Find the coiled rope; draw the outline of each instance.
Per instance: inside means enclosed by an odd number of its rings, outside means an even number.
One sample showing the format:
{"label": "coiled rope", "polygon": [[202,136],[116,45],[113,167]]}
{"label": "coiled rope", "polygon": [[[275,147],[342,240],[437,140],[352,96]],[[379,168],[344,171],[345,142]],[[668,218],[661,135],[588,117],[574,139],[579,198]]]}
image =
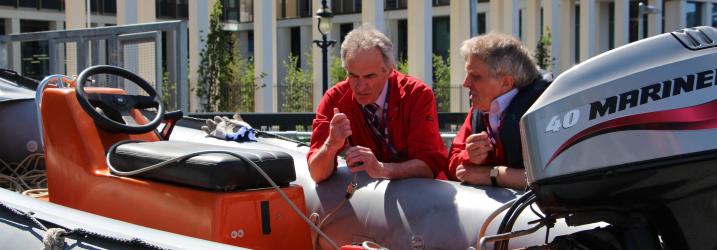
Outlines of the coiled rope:
{"label": "coiled rope", "polygon": [[44,155],[41,153],[34,153],[29,155],[19,163],[9,163],[1,159],[0,160],[0,187],[5,189],[35,197],[47,196],[47,180],[44,169],[41,169],[40,165],[44,160]]}

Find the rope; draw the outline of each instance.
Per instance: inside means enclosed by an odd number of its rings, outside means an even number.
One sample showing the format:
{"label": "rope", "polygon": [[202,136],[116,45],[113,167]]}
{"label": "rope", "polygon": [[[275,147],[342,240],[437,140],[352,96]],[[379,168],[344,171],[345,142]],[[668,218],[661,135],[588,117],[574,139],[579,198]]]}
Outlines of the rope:
{"label": "rope", "polygon": [[152,244],[138,238],[133,237],[129,239],[118,238],[93,232],[80,228],[76,228],[68,231],[64,228],[48,228],[34,216],[34,212],[24,212],[10,207],[1,202],[0,203],[0,207],[12,213],[26,218],[33,222],[37,227],[45,232],[42,241],[44,245],[44,250],[64,249],[65,238],[72,236],[77,236],[78,239],[90,237],[117,242],[122,244],[135,246],[147,249],[167,250],[167,248],[163,248]]}
{"label": "rope", "polygon": [[113,167],[110,161],[110,155],[116,150],[117,146],[127,143],[134,142],[138,142],[135,140],[128,140],[122,141],[116,143],[111,147],[106,156],[106,162],[108,167],[114,175],[127,176],[134,175],[169,165],[171,163],[185,160],[199,155],[208,154],[225,154],[233,156],[243,161],[253,167],[278,193],[282,198],[291,208],[298,215],[314,230],[330,244],[333,249],[339,249],[338,245],[305,215],[303,213],[291,200],[271,178],[264,170],[251,160],[244,156],[231,152],[216,150],[212,150],[196,152],[174,158],[152,165],[132,171],[119,171]]}
{"label": "rope", "polygon": [[60,250],[64,249],[65,242],[65,238],[66,230],[59,228],[49,228],[46,232],[42,240],[44,246],[43,250]]}
{"label": "rope", "polygon": [[42,189],[46,190],[47,184],[47,180],[44,169],[40,169],[40,163],[42,163],[44,159],[44,155],[41,153],[35,153],[29,155],[19,163],[8,163],[1,159],[0,160],[0,187],[13,191],[21,193],[28,190]]}
{"label": "rope", "polygon": [[[357,185],[357,174],[353,172],[353,176],[347,187],[346,193],[344,197],[339,204],[335,206],[333,210],[326,215],[317,225],[320,230],[324,229],[325,224],[335,213],[339,211],[339,210],[353,195],[356,189]],[[316,249],[319,249],[319,237],[314,238],[314,245]]]}

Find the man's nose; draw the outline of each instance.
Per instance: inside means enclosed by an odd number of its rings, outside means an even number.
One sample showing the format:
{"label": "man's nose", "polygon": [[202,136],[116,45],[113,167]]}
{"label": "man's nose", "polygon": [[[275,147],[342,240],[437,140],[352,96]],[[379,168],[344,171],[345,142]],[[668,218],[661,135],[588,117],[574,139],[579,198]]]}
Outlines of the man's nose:
{"label": "man's nose", "polygon": [[470,88],[472,86],[472,82],[467,78],[469,77],[465,77],[463,82],[462,85],[462,86],[466,88]]}

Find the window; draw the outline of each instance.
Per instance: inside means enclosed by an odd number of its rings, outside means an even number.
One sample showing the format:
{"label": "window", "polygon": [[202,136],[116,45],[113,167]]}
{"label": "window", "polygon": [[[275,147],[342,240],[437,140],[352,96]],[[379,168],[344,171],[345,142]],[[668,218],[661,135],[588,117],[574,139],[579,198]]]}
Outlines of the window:
{"label": "window", "polygon": [[91,12],[98,13],[98,7],[101,3],[100,4],[100,0],[90,0],[90,8]]}
{"label": "window", "polygon": [[62,10],[61,6],[62,6],[60,1],[56,0],[41,0],[41,8],[46,9]]}
{"label": "window", "polygon": [[103,13],[108,14],[116,14],[116,0],[104,0],[103,11]]}
{"label": "window", "polygon": [[[49,72],[49,45],[47,41],[32,41],[30,42],[21,42],[21,69],[24,75],[39,80],[45,77]],[[50,24],[48,21],[22,20],[20,22],[20,32],[24,33],[27,32],[32,32],[45,31],[49,30]]]}
{"label": "window", "polygon": [[698,2],[687,2],[686,9],[686,27],[693,27],[702,25],[702,12],[703,4]]}
{"label": "window", "polygon": [[575,15],[574,30],[575,37],[574,42],[575,47],[574,50],[575,53],[574,58],[574,63],[579,63],[580,61],[580,41],[579,37],[580,31],[580,17],[581,13],[580,12],[580,8],[579,4],[576,4],[574,8]]}
{"label": "window", "polygon": [[608,49],[613,49],[615,46],[614,42],[615,36],[615,30],[614,26],[615,20],[615,6],[614,2],[612,2],[608,4],[608,16],[609,14],[608,21]]}
{"label": "window", "polygon": [[298,0],[298,11],[299,11],[298,15],[301,17],[312,17],[313,13],[312,8],[312,4],[311,0]]}
{"label": "window", "polygon": [[253,0],[239,0],[239,22],[253,22]]}
{"label": "window", "polygon": [[253,55],[254,53],[254,35],[253,30],[249,30],[247,33],[247,49],[248,55]]}
{"label": "window", "polygon": [[481,12],[477,14],[477,34],[483,34],[487,32],[486,14],[485,12]]}
{"label": "window", "polygon": [[405,19],[401,19],[399,20],[398,21],[398,29],[397,27],[398,32],[397,33],[398,41],[394,47],[397,48],[398,57],[396,58],[397,62],[401,60],[406,60],[407,58],[407,20]]}
{"label": "window", "polygon": [[714,27],[717,27],[717,4],[713,4],[712,7],[712,21],[711,25]]}
{"label": "window", "polygon": [[278,19],[294,18],[305,17],[311,17],[313,13],[312,14],[311,8],[311,4],[310,0],[277,0],[277,13]]}
{"label": "window", "polygon": [[519,40],[523,39],[523,25],[522,27],[523,21],[523,10],[521,9],[519,9],[518,14],[518,38]]}
{"label": "window", "polygon": [[[90,0],[90,11],[96,14],[115,14],[116,12],[116,0]],[[43,8],[45,8],[44,2],[47,1],[53,1],[51,0],[43,0]],[[64,9],[64,6],[60,7]]]}
{"label": "window", "polygon": [[360,13],[361,11],[361,0],[332,0],[331,3],[331,7],[333,14],[343,14]]}
{"label": "window", "polygon": [[17,0],[0,0],[0,6],[8,6],[17,7]]}
{"label": "window", "polygon": [[156,7],[157,17],[165,17],[174,18],[176,13],[176,6],[173,0],[158,0],[156,3]]}
{"label": "window", "polygon": [[222,3],[222,12],[223,10],[222,17],[223,21],[238,21],[239,19],[239,14],[238,1],[236,0],[224,0],[220,3]]}
{"label": "window", "polygon": [[352,29],[353,31],[353,23],[343,23],[339,25],[339,34],[340,34],[338,46],[339,48],[341,44],[342,44],[345,37]]}
{"label": "window", "polygon": [[434,17],[432,30],[433,34],[433,44],[432,53],[438,55],[439,55],[443,58],[448,58],[449,55],[448,52],[450,48],[450,18],[447,16],[443,17]]}
{"label": "window", "polygon": [[298,69],[302,68],[301,67],[302,57],[303,56],[301,53],[300,27],[293,27],[291,28],[290,29],[290,48],[291,54],[297,57],[296,65],[293,66]]}
{"label": "window", "polygon": [[184,19],[188,19],[188,0],[179,0],[177,4],[178,18]]}
{"label": "window", "polygon": [[39,1],[37,0],[23,0],[19,1],[19,6],[22,7],[26,7],[39,8]]}
{"label": "window", "polygon": [[[156,0],[156,15],[157,17],[174,19],[179,18],[188,18],[188,3],[187,5],[188,0]],[[223,3],[223,7],[227,5]]]}
{"label": "window", "polygon": [[407,9],[407,0],[385,0],[384,5],[384,10],[394,10]]}
{"label": "window", "polygon": [[432,0],[432,5],[435,6],[446,6],[450,5],[450,0]]}

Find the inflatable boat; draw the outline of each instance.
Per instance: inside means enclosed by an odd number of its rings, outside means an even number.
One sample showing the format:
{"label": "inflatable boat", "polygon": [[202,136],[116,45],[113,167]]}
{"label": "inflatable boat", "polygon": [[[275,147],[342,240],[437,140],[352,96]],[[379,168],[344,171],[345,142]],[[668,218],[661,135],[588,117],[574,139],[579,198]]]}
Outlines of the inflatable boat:
{"label": "inflatable boat", "polygon": [[[590,245],[585,242],[611,234],[622,249],[646,249],[637,243],[679,246],[714,246],[712,238],[691,229],[713,229],[713,221],[682,220],[684,203],[708,197],[698,208],[712,218],[715,187],[710,175],[714,144],[700,138],[714,138],[713,112],[697,112],[714,101],[717,29],[701,27],[656,36],[610,51],[581,64],[559,76],[520,122],[530,190],[525,192],[502,188],[469,186],[457,182],[427,179],[375,180],[363,173],[352,174],[341,160],[332,178],[317,184],[310,178],[306,161],[307,145],[257,130],[257,141],[240,143],[208,137],[199,127],[204,121],[185,117],[179,112],[166,112],[154,89],[143,79],[124,69],[112,66],[94,66],[83,71],[76,80],[61,76],[50,76],[39,84],[37,93],[38,118],[20,125],[40,129],[48,196],[36,198],[0,189],[0,244],[16,250],[47,247],[78,249],[229,249],[238,247],[260,249],[500,249],[540,246],[561,249]],[[101,86],[100,79],[121,79],[137,84],[144,94],[129,94],[126,90]],[[702,175],[674,174],[683,166],[698,166]],[[634,121],[651,120],[660,121],[642,126]],[[682,112],[662,114],[660,110],[684,110],[694,110]],[[620,234],[614,228],[633,228]],[[19,132],[7,138],[25,138]],[[658,222],[656,215],[671,215]],[[582,249],[602,249],[600,244]],[[655,140],[646,146],[640,139]],[[142,110],[153,109],[149,116]]]}

